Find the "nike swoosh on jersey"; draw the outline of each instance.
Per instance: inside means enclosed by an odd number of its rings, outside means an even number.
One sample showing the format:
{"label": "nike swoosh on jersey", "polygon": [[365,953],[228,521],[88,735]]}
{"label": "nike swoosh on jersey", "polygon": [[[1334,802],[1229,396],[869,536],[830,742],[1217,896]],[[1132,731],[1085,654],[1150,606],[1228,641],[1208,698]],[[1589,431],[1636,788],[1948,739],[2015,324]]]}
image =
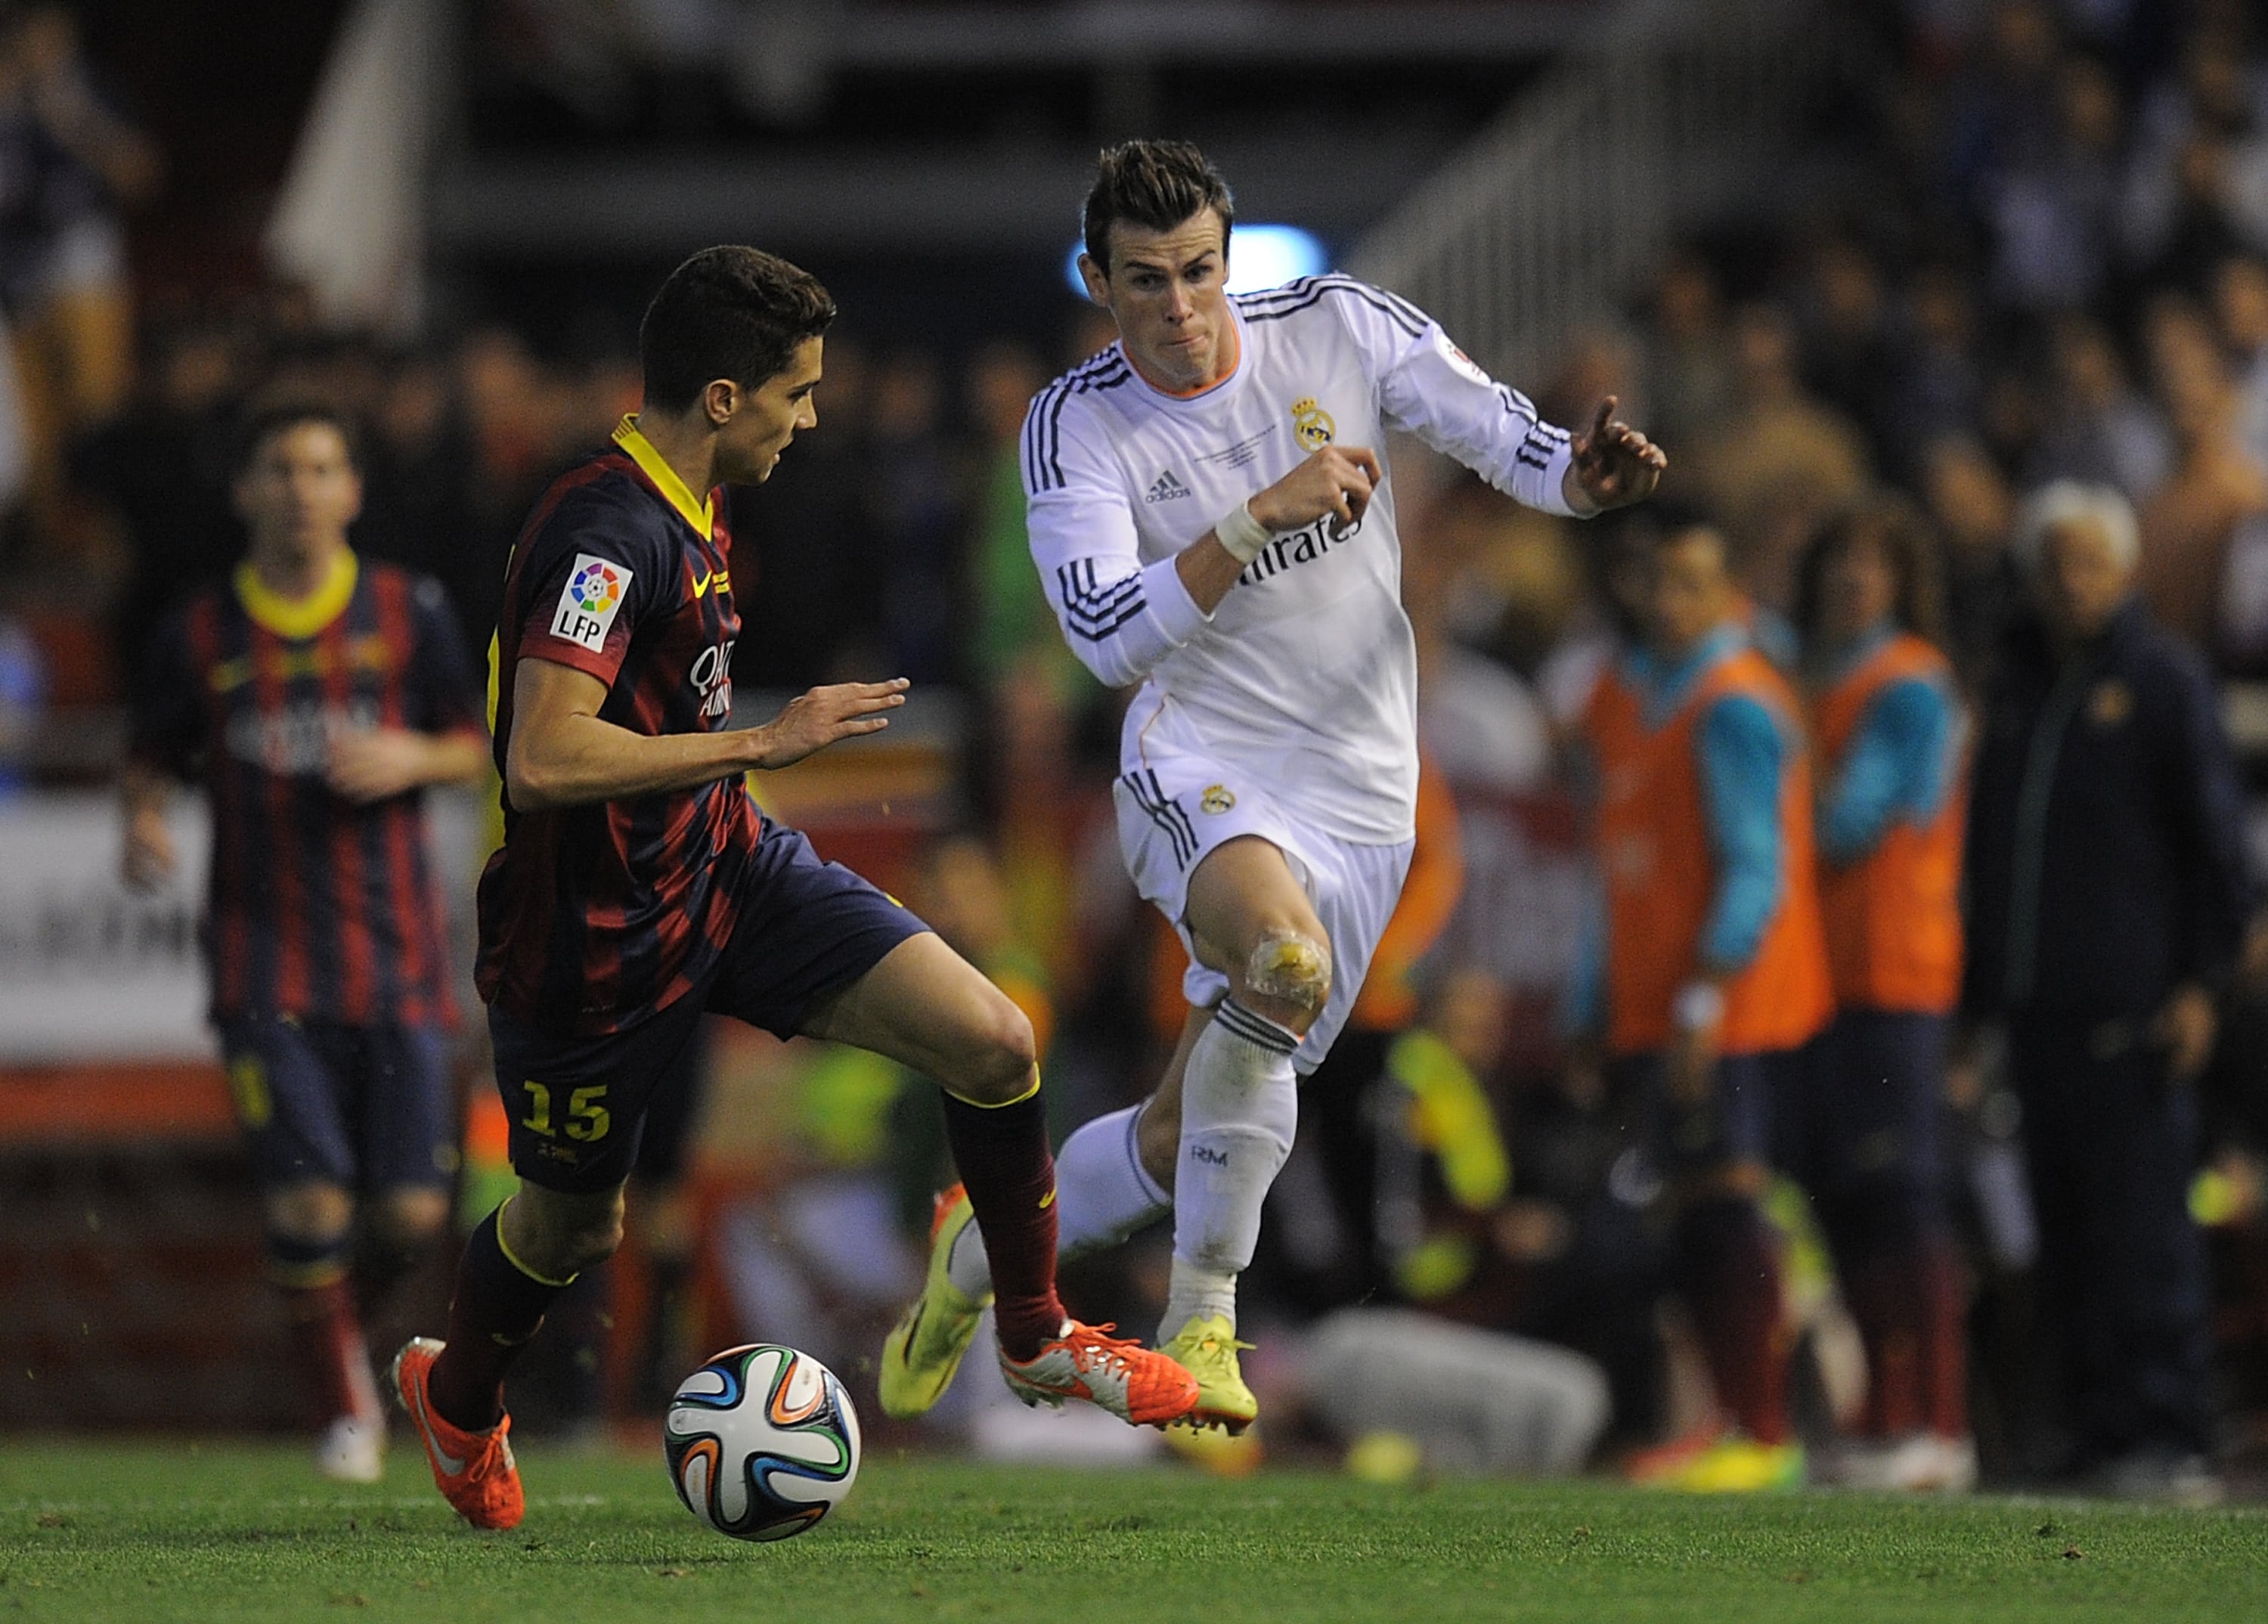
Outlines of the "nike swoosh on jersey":
{"label": "nike swoosh on jersey", "polygon": [[693,582],[693,596],[697,599],[706,594],[713,584],[719,590],[730,590],[729,573],[725,572],[704,572]]}

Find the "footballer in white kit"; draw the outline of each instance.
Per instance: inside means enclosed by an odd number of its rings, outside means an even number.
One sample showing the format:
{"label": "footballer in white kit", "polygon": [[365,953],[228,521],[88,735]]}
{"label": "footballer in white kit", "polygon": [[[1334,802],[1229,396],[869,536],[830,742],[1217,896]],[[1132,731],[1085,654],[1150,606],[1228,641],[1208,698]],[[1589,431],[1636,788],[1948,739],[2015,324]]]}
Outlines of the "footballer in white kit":
{"label": "footballer in white kit", "polygon": [[[1115,798],[1128,873],[1189,948],[1189,1022],[1163,1084],[1148,1102],[1084,1125],[1060,1155],[1059,1245],[1065,1254],[1115,1243],[1172,1209],[1176,1248],[1159,1345],[1198,1378],[1197,1421],[1241,1431],[1258,1407],[1237,1368],[1233,1281],[1250,1262],[1266,1191],[1289,1154],[1297,1119],[1297,1077],[1318,1065],[1344,1024],[1400,894],[1414,841],[1418,766],[1415,639],[1400,602],[1401,547],[1382,451],[1388,429],[1412,432],[1529,506],[1579,517],[1649,494],[1666,459],[1605,406],[1582,439],[1543,421],[1524,396],[1486,376],[1429,317],[1393,293],[1339,275],[1233,298],[1223,292],[1233,213],[1226,184],[1193,146],[1138,141],[1107,151],[1086,210],[1086,285],[1118,321],[1120,342],[1042,390],[1027,413],[1021,451],[1032,555],[1071,648],[1106,683],[1140,684],[1125,721]],[[920,1414],[941,1393],[983,1309],[983,1257],[963,1201],[940,1196],[927,1288],[886,1345],[881,1397],[895,1414]]]}
{"label": "footballer in white kit", "polygon": [[[1071,647],[1107,683],[1142,683],[1124,723],[1116,797],[1124,859],[1138,890],[1184,933],[1189,875],[1224,840],[1255,834],[1292,858],[1329,934],[1335,969],[1326,1006],[1294,1052],[1301,1074],[1319,1064],[1342,1026],[1402,886],[1414,835],[1418,764],[1416,645],[1400,599],[1401,551],[1391,484],[1381,481],[1351,527],[1331,513],[1267,541],[1210,617],[1197,609],[1174,563],[1225,513],[1332,443],[1382,449],[1388,428],[1413,432],[1528,505],[1563,515],[1571,437],[1468,359],[1437,325],[1397,296],[1338,275],[1229,299],[1236,359],[1226,378],[1193,395],[1175,395],[1145,380],[1116,345],[1042,392],[1027,418],[1022,454],[1032,552]],[[1214,1008],[1230,990],[1227,976],[1193,959],[1185,986],[1193,1007]]]}

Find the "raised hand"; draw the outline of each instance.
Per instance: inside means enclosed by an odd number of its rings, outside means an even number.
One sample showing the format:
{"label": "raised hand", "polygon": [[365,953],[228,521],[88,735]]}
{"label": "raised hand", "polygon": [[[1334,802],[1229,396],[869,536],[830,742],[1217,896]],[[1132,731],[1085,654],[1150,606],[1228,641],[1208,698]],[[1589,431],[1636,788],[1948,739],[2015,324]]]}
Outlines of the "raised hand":
{"label": "raised hand", "polygon": [[760,750],[754,764],[768,770],[787,766],[841,739],[877,732],[888,726],[887,712],[903,705],[909,681],[899,678],[875,683],[848,683],[818,687],[795,698],[773,720],[753,730],[760,738]]}
{"label": "raised hand", "polygon": [[[1652,494],[1668,462],[1665,453],[1627,423],[1613,417],[1618,400],[1610,395],[1601,402],[1591,427],[1573,440],[1568,482],[1577,486],[1593,508],[1602,511],[1639,501]],[[1572,501],[1574,492],[1569,491],[1572,505],[1581,510],[1584,503]]]}

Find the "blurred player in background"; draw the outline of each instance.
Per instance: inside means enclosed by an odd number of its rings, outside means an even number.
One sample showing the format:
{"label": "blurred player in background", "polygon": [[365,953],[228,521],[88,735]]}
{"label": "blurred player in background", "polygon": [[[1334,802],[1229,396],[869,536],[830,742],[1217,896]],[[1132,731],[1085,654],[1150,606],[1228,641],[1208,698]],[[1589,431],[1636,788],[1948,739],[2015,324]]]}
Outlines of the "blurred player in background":
{"label": "blurred player in background", "polygon": [[[1396,296],[1336,275],[1233,299],[1225,292],[1233,206],[1219,172],[1187,144],[1136,141],[1105,151],[1084,212],[1086,290],[1116,320],[1120,342],[1042,391],[1027,415],[1022,451],[1030,543],[1044,587],[1074,653],[1107,683],[1141,684],[1126,719],[1116,797],[1128,872],[1184,939],[1189,1015],[1166,1079],[1150,1101],[1087,1123],[1065,1143],[1062,1237],[1070,1251],[1115,1244],[1172,1209],[1176,1237],[1160,1344],[1199,1380],[1198,1421],[1241,1430],[1257,1414],[1237,1361],[1235,1280],[1253,1257],[1264,1195],[1292,1146],[1300,1075],[1319,1064],[1346,1020],[1410,867],[1418,773],[1415,639],[1399,600],[1400,549],[1381,448],[1389,428],[1410,430],[1531,506],[1580,516],[1650,493],[1667,459],[1604,406],[1581,439],[1542,421],[1525,397],[1491,380],[1430,320]],[[935,1401],[974,1332],[986,1271],[962,1207],[941,1201],[928,1287],[887,1342],[880,1384],[892,1414],[919,1414]]]}
{"label": "blurred player in background", "polygon": [[1839,514],[1817,537],[1799,565],[1799,621],[1805,639],[1814,745],[1819,753],[1817,831],[1820,897],[1837,1015],[1795,1110],[1795,1154],[1865,1345],[1868,1387],[1859,1443],[1844,1451],[1835,1475],[1856,1487],[1965,1490],[1977,1475],[1966,1410],[1966,1307],[1947,1202],[1942,1126],[1950,1022],[1960,992],[1963,729],[1951,667],[1938,646],[1942,622],[1935,541],[1908,502],[1881,497]]}
{"label": "blurred player in background", "polygon": [[155,884],[176,867],[164,810],[173,779],[195,777],[209,795],[214,833],[205,938],[212,979],[211,1006],[262,1200],[269,1270],[284,1292],[300,1364],[314,1384],[327,1421],[317,1458],[325,1474],[354,1481],[379,1478],[385,1424],[348,1275],[359,1218],[363,1245],[353,1272],[367,1308],[409,1270],[444,1225],[455,1161],[447,1050],[455,1017],[442,909],[428,869],[421,788],[482,776],[487,743],[452,613],[437,583],[357,558],[347,539],[362,493],[349,424],[326,406],[277,405],[253,418],[233,493],[251,544],[231,584],[200,594],[160,633],[136,703],[132,757],[122,780],[128,882]]}
{"label": "blurred player in background", "polygon": [[903,680],[814,689],[764,725],[731,731],[731,660],[740,628],[718,487],[764,481],[798,432],[811,428],[833,299],[808,273],[750,247],[721,247],[699,253],[670,275],[641,327],[644,410],[621,422],[612,445],[563,476],[539,503],[513,549],[498,631],[496,758],[504,781],[505,838],[480,883],[480,973],[520,1189],[473,1230],[460,1262],[446,1342],[416,1338],[397,1355],[394,1376],[445,1497],[476,1527],[512,1528],[524,1513],[501,1384],[558,1292],[621,1244],[624,1199],[653,1092],[711,1009],[786,1037],[799,1034],[866,1047],[939,1080],[954,1156],[991,1245],[1003,1376],[1027,1402],[1088,1399],[1133,1422],[1166,1421],[1189,1410],[1196,1386],[1172,1362],[1067,1319],[1054,1290],[1055,1185],[1029,1022],[1009,1000],[899,904],[758,812],[744,785],[750,769],[784,767],[836,741],[880,730],[903,698]]}
{"label": "blurred player in background", "polygon": [[1673,1205],[1675,1283],[1693,1318],[1728,1431],[1660,1451],[1634,1467],[1641,1479],[1701,1490],[1742,1490],[1800,1485],[1806,1467],[1786,1412],[1781,1260],[1758,1204],[1769,1179],[1773,1094],[1793,1089],[1805,1046],[1827,1025],[1831,999],[1813,871],[1811,786],[1796,696],[1745,633],[1720,534],[1689,522],[1666,531],[1653,552],[1648,639],[1600,682],[1583,729],[1598,769],[1598,857],[1606,900],[1603,939],[1579,999],[1586,1023],[1602,1034],[1612,1089],[1638,1104]]}

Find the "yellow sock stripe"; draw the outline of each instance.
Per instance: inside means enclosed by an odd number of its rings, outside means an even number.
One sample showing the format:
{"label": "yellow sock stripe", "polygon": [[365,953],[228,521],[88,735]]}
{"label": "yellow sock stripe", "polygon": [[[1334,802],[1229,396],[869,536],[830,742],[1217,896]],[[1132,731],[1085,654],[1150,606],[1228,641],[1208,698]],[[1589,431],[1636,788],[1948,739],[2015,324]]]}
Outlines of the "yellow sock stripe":
{"label": "yellow sock stripe", "polygon": [[310,1289],[330,1285],[344,1278],[349,1271],[344,1260],[331,1259],[306,1263],[293,1263],[270,1259],[265,1261],[265,1271],[271,1282],[286,1289]]}
{"label": "yellow sock stripe", "polygon": [[572,1283],[578,1275],[571,1274],[564,1280],[555,1280],[540,1273],[515,1255],[504,1236],[504,1216],[513,1198],[506,1198],[495,1213],[495,1228],[499,1250],[508,1263],[523,1274],[540,1284],[555,1288],[563,1289]]}
{"label": "yellow sock stripe", "polygon": [[946,1090],[962,1103],[982,1110],[998,1110],[1020,1104],[1032,1098],[1039,1093],[1042,1086],[1038,1071],[1035,1066],[1033,1070],[1029,1087],[1012,1099],[995,1102],[975,1100],[949,1089]]}

